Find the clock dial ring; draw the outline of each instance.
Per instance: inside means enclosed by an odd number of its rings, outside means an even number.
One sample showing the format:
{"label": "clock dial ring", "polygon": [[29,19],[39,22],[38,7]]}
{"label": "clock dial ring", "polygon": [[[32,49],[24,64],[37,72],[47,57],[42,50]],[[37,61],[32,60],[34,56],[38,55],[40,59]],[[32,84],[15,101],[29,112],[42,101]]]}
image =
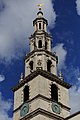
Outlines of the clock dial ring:
{"label": "clock dial ring", "polygon": [[58,114],[62,113],[61,112],[61,110],[60,105],[56,104],[58,103],[52,102],[52,106],[50,107],[52,107],[52,111]]}
{"label": "clock dial ring", "polygon": [[29,104],[28,103],[24,103],[21,108],[20,112],[20,116],[23,117],[29,112]]}

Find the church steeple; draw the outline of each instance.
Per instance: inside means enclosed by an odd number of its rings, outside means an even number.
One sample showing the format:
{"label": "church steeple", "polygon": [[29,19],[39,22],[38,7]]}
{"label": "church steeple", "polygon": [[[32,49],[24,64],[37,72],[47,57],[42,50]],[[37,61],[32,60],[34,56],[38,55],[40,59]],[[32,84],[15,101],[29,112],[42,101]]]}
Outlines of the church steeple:
{"label": "church steeple", "polygon": [[50,72],[53,74],[57,75],[57,70],[56,65],[57,67],[58,57],[57,58],[56,54],[52,53],[51,50],[51,42],[52,38],[50,34],[47,32],[47,28],[48,22],[43,16],[43,13],[40,7],[39,10],[37,14],[37,16],[33,22],[34,31],[33,34],[32,33],[29,39],[30,39],[30,52],[29,56],[26,56],[25,61],[25,76],[29,75],[30,74],[35,71],[35,70],[40,69]]}
{"label": "church steeple", "polygon": [[33,21],[34,31],[37,32],[45,31],[46,33],[46,29],[48,28],[46,28],[48,24],[48,21],[43,17],[43,13],[41,8],[39,8],[39,10],[37,14],[37,18]]}
{"label": "church steeple", "polygon": [[48,34],[47,29],[48,21],[43,17],[43,13],[41,9],[39,7],[39,11],[38,11],[36,19],[33,21],[34,32],[35,33],[31,34],[30,39],[30,52],[31,52],[36,49],[42,49],[46,50],[51,51],[51,37],[49,33]]}
{"label": "church steeple", "polygon": [[43,17],[43,13],[41,9],[40,7],[36,18],[33,22],[34,31],[32,35],[30,37],[30,52],[29,54],[25,56],[25,74],[23,79],[23,75],[22,73],[19,82],[19,84],[13,88],[14,94],[14,116],[13,120],[54,120],[64,120],[70,113],[69,103],[69,99],[68,90],[71,86],[67,83],[62,80],[62,76],[61,73],[59,77],[58,78],[57,72],[57,68],[58,58],[55,53],[52,53],[51,48],[51,41],[52,37],[51,36],[47,31],[47,27],[48,23],[46,19]]}

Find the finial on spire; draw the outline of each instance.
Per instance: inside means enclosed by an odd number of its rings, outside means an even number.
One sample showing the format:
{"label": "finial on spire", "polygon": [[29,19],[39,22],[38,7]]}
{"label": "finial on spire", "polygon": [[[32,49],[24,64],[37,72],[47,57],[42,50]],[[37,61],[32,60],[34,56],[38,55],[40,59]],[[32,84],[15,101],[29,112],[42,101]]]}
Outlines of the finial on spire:
{"label": "finial on spire", "polygon": [[21,73],[20,76],[20,83],[23,79],[23,73]]}
{"label": "finial on spire", "polygon": [[63,82],[63,77],[61,69],[59,73],[59,77]]}
{"label": "finial on spire", "polygon": [[43,4],[38,4],[39,10],[43,10],[42,9]]}

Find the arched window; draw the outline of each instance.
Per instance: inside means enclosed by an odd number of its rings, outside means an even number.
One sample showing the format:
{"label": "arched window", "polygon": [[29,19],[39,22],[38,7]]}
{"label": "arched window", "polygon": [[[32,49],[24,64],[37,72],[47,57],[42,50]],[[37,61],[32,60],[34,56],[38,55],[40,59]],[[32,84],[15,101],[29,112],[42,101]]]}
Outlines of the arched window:
{"label": "arched window", "polygon": [[39,23],[39,29],[41,29],[41,23]]}
{"label": "arched window", "polygon": [[38,28],[37,27],[37,23],[36,26],[36,31]]}
{"label": "arched window", "polygon": [[51,87],[51,99],[58,102],[58,89],[56,85],[54,84],[52,84]]}
{"label": "arched window", "polygon": [[30,70],[33,70],[33,61],[30,61],[29,66],[30,64]]}
{"label": "arched window", "polygon": [[47,71],[50,72],[51,72],[51,65],[52,63],[49,59],[47,62]]}
{"label": "arched window", "polygon": [[45,48],[47,51],[47,41],[45,41]]}
{"label": "arched window", "polygon": [[38,45],[39,48],[42,48],[42,42],[43,41],[39,40]]}
{"label": "arched window", "polygon": [[35,40],[34,42],[34,49],[36,47]]}
{"label": "arched window", "polygon": [[43,22],[43,31],[45,28],[45,24]]}
{"label": "arched window", "polygon": [[29,86],[25,86],[24,91],[24,101],[25,103],[28,99],[29,101]]}

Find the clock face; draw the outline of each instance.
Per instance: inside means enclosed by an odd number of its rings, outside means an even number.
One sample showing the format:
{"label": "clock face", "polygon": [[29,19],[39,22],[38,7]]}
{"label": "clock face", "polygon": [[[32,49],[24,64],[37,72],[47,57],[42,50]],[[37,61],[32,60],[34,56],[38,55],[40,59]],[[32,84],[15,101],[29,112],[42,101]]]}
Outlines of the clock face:
{"label": "clock face", "polygon": [[29,112],[29,105],[30,104],[26,103],[22,105],[24,106],[21,107],[20,113],[20,116],[23,117]]}
{"label": "clock face", "polygon": [[56,103],[54,101],[52,104],[52,111],[58,114],[62,113],[61,112],[60,106]]}

